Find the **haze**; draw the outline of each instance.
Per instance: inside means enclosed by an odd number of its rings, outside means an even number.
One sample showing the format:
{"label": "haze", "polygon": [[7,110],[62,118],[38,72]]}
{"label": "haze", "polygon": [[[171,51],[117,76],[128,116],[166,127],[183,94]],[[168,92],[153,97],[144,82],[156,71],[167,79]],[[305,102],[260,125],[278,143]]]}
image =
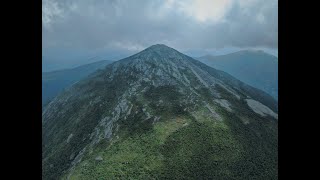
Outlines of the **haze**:
{"label": "haze", "polygon": [[101,60],[117,60],[137,52],[154,44],[165,44],[191,56],[199,56],[207,54],[219,55],[244,49],[260,49],[277,56],[278,50],[278,0],[265,1],[261,0],[148,0],[94,0],[90,1],[82,0],[43,0],[42,13],[42,29],[43,71],[48,71],[66,68]]}

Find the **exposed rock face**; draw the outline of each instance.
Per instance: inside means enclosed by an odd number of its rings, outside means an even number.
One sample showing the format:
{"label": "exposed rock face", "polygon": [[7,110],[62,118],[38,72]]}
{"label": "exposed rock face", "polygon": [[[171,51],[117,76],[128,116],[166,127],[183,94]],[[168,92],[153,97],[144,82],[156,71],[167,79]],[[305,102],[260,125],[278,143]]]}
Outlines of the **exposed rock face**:
{"label": "exposed rock face", "polygon": [[205,105],[212,114],[212,115],[214,118],[215,119],[221,121],[222,119],[220,115],[211,107],[210,106],[208,103],[205,103]]}
{"label": "exposed rock face", "polygon": [[249,106],[252,110],[258,114],[262,115],[260,116],[265,116],[269,115],[277,119],[278,119],[278,114],[272,111],[271,109],[257,101],[250,99],[246,99],[247,102]]}
{"label": "exposed rock face", "polygon": [[[127,129],[129,131],[139,125],[150,121],[154,124],[162,120],[164,116],[177,115],[189,113],[194,114],[202,108],[206,108],[201,115],[223,122],[223,118],[218,109],[222,108],[234,113],[233,102],[240,102],[248,97],[253,98],[248,101],[248,105],[258,114],[263,115],[267,114],[277,118],[272,110],[277,111],[276,101],[261,91],[255,89],[241,82],[227,74],[209,67],[175,50],[164,45],[154,45],[137,54],[111,64],[102,71],[97,72],[96,75],[80,81],[54,99],[43,112],[43,154],[44,178],[54,179],[60,177],[63,173],[70,172],[79,163],[86,154],[92,153],[96,146],[103,141],[108,142],[112,139],[118,137],[118,131]],[[57,165],[58,169],[51,168],[51,164]],[[102,157],[97,156],[96,160],[101,161]],[[195,120],[202,118],[194,115]],[[188,126],[187,122],[182,126]]]}
{"label": "exposed rock face", "polygon": [[104,159],[100,156],[98,156],[94,159],[97,161],[102,161]]}
{"label": "exposed rock face", "polygon": [[67,143],[69,143],[73,135],[74,134],[70,134],[67,139]]}
{"label": "exposed rock face", "polygon": [[224,99],[215,99],[214,101],[220,105],[221,106],[228,110],[230,112],[232,112],[232,108],[230,103],[226,100]]}

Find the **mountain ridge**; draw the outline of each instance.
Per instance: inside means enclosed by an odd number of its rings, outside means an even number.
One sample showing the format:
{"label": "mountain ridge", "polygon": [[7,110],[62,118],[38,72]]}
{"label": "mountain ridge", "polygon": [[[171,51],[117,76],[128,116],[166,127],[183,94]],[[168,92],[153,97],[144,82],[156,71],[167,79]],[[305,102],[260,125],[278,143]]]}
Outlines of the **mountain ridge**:
{"label": "mountain ridge", "polygon": [[279,62],[276,59],[278,59],[278,57],[272,54],[266,52],[262,50],[253,50],[248,49],[244,50],[241,50],[234,52],[226,54],[220,55],[216,55],[208,54],[198,57],[196,57],[196,59],[209,58],[216,58],[232,55],[242,54],[249,53],[255,53],[262,54],[275,58],[277,58],[273,60],[276,60],[276,62]]}
{"label": "mountain ridge", "polygon": [[273,98],[278,99],[278,58],[262,51],[250,51],[246,50],[229,54],[217,56],[203,56],[196,59],[212,67],[226,72],[237,78],[242,81],[254,87],[262,90],[270,94]]}
{"label": "mountain ridge", "polygon": [[108,64],[112,63],[113,61],[106,60],[103,60],[92,63],[86,64],[73,68],[71,68],[42,73],[42,105],[43,107],[48,103],[65,88],[66,88],[97,70],[102,68]]}
{"label": "mountain ridge", "polygon": [[[164,45],[155,45],[133,55],[108,65],[102,70],[97,71],[93,75],[78,82],[57,96],[43,111],[43,179],[51,179],[126,178],[147,179],[202,178],[233,179],[237,177],[241,179],[255,178],[266,179],[271,176],[274,180],[277,176],[276,164],[277,154],[277,117],[273,113],[278,114],[277,104],[269,95],[242,82],[223,72],[210,67],[192,58]],[[246,167],[246,169],[239,171],[240,167]]]}

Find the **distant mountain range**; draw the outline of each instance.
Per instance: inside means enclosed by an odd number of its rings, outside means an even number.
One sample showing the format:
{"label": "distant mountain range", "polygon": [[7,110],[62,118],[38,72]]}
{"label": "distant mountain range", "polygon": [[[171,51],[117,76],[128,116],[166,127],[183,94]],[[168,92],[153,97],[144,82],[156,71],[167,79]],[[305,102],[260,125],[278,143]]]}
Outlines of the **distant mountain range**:
{"label": "distant mountain range", "polygon": [[215,56],[207,55],[202,57],[196,58],[206,64],[212,67],[226,72],[230,74],[240,80],[252,86],[262,90],[268,93],[277,100],[278,98],[278,58],[272,55],[266,53],[262,51],[252,50],[245,50],[225,55]]}
{"label": "distant mountain range", "polygon": [[[60,92],[44,109],[42,116],[42,179],[49,179],[189,179],[235,179],[240,180],[257,179],[274,180],[278,179],[278,104],[270,95],[241,81],[226,73],[211,67],[180,52],[167,46],[158,44],[150,47],[138,53],[108,65]],[[51,80],[50,76],[46,76],[46,81]]]}
{"label": "distant mountain range", "polygon": [[90,74],[96,71],[96,70],[104,68],[107,65],[113,62],[114,61],[102,60],[104,61],[100,61],[80,66],[75,68],[49,72],[43,72],[42,75],[42,106],[46,105],[49,102],[64,89],[75,83],[80,80],[86,77]]}

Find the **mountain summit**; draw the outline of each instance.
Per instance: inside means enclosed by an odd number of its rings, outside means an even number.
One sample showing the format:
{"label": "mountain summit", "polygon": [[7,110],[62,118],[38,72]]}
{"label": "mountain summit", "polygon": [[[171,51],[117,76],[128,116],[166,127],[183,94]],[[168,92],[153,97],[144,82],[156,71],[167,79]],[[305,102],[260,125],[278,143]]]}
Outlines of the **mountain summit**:
{"label": "mountain summit", "polygon": [[179,60],[186,58],[186,55],[183,54],[172,48],[162,44],[155,44],[157,45],[153,45],[138,53],[134,55],[127,58],[125,58],[130,60],[133,59],[138,59],[147,61],[158,60],[170,60],[175,62],[179,62]]}
{"label": "mountain summit", "polygon": [[176,52],[180,53],[178,51],[174,49],[163,44],[157,44],[153,45],[140,52],[141,53],[143,53],[147,51],[153,51],[159,53],[163,54],[161,55],[166,55],[164,54],[172,52]]}
{"label": "mountain summit", "polygon": [[175,51],[176,51],[176,50],[172,48],[167,46],[164,44],[156,44],[154,45],[153,45],[145,49],[146,50],[156,50],[154,51],[162,50],[173,51],[171,50]]}
{"label": "mountain summit", "polygon": [[77,83],[59,95],[47,105],[42,114],[43,122],[43,179],[277,179],[277,143],[278,111],[277,103],[271,96],[240,81],[228,74],[210,67],[165,45],[154,45],[136,54],[108,65],[102,70],[97,71],[89,77]]}

